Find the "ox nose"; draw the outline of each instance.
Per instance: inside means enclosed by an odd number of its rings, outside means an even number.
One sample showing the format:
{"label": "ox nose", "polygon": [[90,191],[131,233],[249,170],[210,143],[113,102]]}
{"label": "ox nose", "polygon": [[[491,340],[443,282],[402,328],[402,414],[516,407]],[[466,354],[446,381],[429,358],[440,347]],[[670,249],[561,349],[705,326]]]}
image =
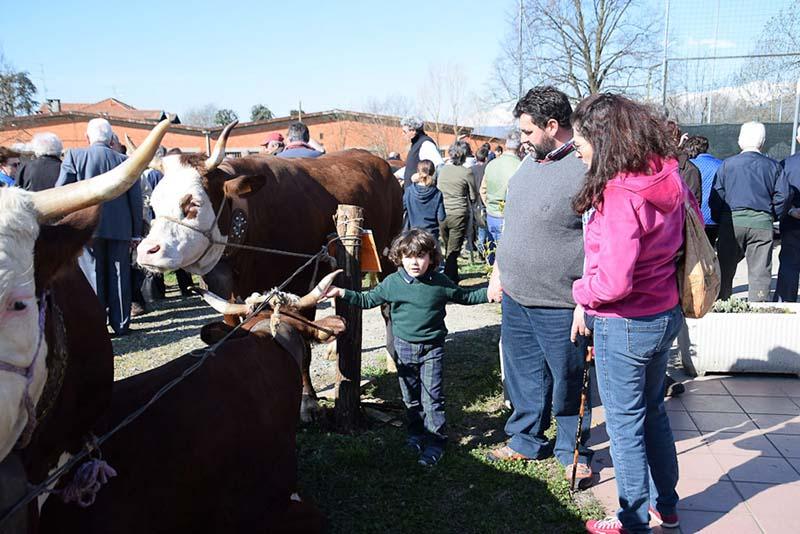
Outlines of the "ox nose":
{"label": "ox nose", "polygon": [[157,253],[160,249],[160,245],[156,244],[147,250],[147,254],[153,254]]}

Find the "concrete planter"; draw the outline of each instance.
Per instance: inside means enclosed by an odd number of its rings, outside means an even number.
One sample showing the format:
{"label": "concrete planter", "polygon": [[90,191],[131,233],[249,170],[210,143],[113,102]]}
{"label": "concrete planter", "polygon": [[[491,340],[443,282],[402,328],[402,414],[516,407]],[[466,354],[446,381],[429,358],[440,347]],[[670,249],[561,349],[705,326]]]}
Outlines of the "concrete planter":
{"label": "concrete planter", "polygon": [[687,327],[678,338],[678,345],[684,367],[689,374],[704,376],[706,372],[736,372],[791,373],[800,375],[800,303],[751,303],[753,307],[776,306],[785,307],[795,313],[710,313],[701,319],[686,319]]}

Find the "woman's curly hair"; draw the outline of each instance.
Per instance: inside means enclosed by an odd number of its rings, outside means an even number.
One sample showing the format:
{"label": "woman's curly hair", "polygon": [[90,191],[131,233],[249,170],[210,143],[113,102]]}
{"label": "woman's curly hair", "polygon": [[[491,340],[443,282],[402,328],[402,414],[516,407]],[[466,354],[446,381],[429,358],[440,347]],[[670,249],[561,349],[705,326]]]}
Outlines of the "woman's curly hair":
{"label": "woman's curly hair", "polygon": [[676,144],[666,118],[652,107],[612,93],[601,93],[589,96],[580,102],[572,115],[571,120],[574,130],[592,145],[593,154],[583,186],[573,200],[573,209],[580,214],[602,203],[604,190],[608,181],[621,173],[648,173],[651,158],[655,155],[663,159],[676,157]]}

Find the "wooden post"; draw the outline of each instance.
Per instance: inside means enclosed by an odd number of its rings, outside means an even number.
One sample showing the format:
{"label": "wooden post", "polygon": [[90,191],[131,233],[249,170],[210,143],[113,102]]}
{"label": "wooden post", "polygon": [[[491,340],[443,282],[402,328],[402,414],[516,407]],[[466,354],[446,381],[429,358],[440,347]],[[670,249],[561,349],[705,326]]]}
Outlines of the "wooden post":
{"label": "wooden post", "polygon": [[[362,346],[362,313],[361,308],[349,305],[340,299],[336,299],[336,313],[344,318],[348,328],[337,340],[338,362],[336,378],[335,416],[337,429],[342,432],[352,432],[358,427],[360,416],[361,350]],[[344,272],[338,276],[337,286],[358,292],[361,288],[361,275],[359,258],[360,252],[360,233],[363,226],[363,208],[350,205],[339,205],[336,214],[336,231],[341,240],[337,249],[337,262]]]}

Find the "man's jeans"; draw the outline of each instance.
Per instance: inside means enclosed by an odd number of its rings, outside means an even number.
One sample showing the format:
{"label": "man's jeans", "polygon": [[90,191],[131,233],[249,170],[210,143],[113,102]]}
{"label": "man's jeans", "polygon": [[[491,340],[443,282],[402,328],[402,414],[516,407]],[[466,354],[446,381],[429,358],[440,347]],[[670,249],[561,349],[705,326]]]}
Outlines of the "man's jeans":
{"label": "man's jeans", "polygon": [[442,344],[411,343],[395,337],[394,342],[397,355],[398,376],[404,403],[406,407],[409,436],[419,438],[425,438],[429,444],[443,447],[446,441],[443,384],[443,364],[444,348]]}
{"label": "man's jeans", "polygon": [[491,254],[487,255],[487,263],[492,266],[494,263],[496,249],[499,244],[500,238],[503,231],[504,217],[496,217],[487,214],[487,229],[488,235],[487,240],[491,241]]}
{"label": "man's jeans", "polygon": [[798,295],[798,283],[800,279],[800,229],[785,230],[781,230],[781,247],[779,255],[779,269],[775,294],[774,301],[796,302]]}
{"label": "man's jeans", "polygon": [[660,314],[633,319],[597,317],[594,322],[594,337],[597,374],[600,394],[605,411],[607,430],[609,436],[620,505],[618,518],[629,532],[649,532],[648,506],[652,505],[663,515],[675,514],[678,497],[675,489],[678,481],[678,465],[674,440],[663,401],[665,373],[669,350],[683,323],[682,311],[679,306]]}
{"label": "man's jeans", "polygon": [[[501,341],[506,390],[514,410],[504,428],[510,438],[509,445],[513,450],[530,458],[542,459],[550,455],[551,449],[545,434],[551,423],[551,416],[555,415],[557,426],[554,456],[564,465],[572,464],[580,401],[583,366],[586,351],[585,340],[577,346],[569,340],[574,309],[524,307],[504,292],[502,302]],[[591,426],[591,406],[586,406],[581,439],[583,445],[588,439]],[[582,445],[579,462],[586,463],[590,461],[591,451]]]}
{"label": "man's jeans", "polygon": [[720,222],[717,246],[721,275],[721,284],[719,299],[724,300],[731,296],[733,281],[738,263],[746,256],[748,271],[748,299],[752,302],[763,302],[769,300],[771,276],[773,236],[773,229],[757,229],[733,225],[729,218]]}

